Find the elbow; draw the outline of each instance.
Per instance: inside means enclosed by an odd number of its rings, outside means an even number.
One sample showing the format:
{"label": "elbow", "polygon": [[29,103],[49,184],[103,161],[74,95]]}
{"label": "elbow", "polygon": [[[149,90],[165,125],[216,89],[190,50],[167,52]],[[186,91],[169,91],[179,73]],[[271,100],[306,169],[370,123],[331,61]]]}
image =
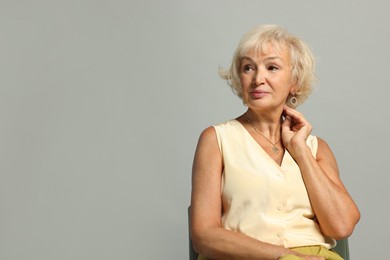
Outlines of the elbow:
{"label": "elbow", "polygon": [[347,238],[352,235],[353,232],[357,223],[359,222],[360,218],[360,214],[358,211],[352,218],[347,221],[342,222],[341,220],[333,229],[332,229],[328,232],[324,232],[324,234],[337,240],[341,240]]}
{"label": "elbow", "polygon": [[352,234],[353,230],[354,229],[348,226],[340,225],[337,227],[333,227],[332,229],[326,230],[322,229],[322,233],[326,236],[332,238],[336,240],[341,240],[347,238]]}
{"label": "elbow", "polygon": [[207,243],[207,239],[203,233],[192,230],[191,233],[190,237],[193,250],[199,254],[200,254],[204,255],[207,250],[207,245],[210,243]]}
{"label": "elbow", "polygon": [[347,238],[352,235],[354,228],[354,227],[345,226],[345,227],[335,229],[332,233],[331,231],[329,235],[328,233],[328,236],[333,238],[337,240],[341,240]]}
{"label": "elbow", "polygon": [[195,236],[194,232],[191,232],[190,237],[192,249],[199,254],[201,250],[200,250],[201,248],[200,243],[200,239],[196,234]]}
{"label": "elbow", "polygon": [[218,249],[217,241],[220,239],[216,238],[216,233],[218,233],[218,228],[210,227],[203,227],[201,228],[192,228],[191,231],[190,235],[192,246],[195,252],[199,254],[208,256],[217,254],[218,255],[220,253]]}

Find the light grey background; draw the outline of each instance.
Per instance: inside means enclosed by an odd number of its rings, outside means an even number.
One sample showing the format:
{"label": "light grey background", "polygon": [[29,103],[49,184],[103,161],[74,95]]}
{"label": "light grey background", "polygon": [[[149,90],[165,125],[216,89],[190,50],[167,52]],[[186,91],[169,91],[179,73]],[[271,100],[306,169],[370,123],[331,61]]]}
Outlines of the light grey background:
{"label": "light grey background", "polygon": [[190,179],[192,159],[198,136],[205,127],[238,116],[246,109],[217,75],[218,66],[228,66],[231,55],[243,33],[258,24],[274,23],[285,27],[308,42],[317,58],[320,83],[309,101],[300,108],[314,126],[313,133],[327,139],[338,159],[342,178],[361,209],[362,218],[350,240],[352,259],[383,259],[387,253],[389,204],[388,135],[390,38],[389,5],[387,1],[232,1],[216,0],[187,1],[53,0],[0,0],[0,260],[31,259],[35,260],[68,259],[188,259],[187,209],[190,197]]}

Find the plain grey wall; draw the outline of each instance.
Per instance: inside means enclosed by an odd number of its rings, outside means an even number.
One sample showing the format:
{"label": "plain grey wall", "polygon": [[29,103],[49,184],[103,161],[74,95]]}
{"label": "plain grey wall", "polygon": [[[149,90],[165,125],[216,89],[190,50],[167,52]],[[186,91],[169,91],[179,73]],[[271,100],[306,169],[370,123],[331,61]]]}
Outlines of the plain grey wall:
{"label": "plain grey wall", "polygon": [[187,211],[190,197],[190,174],[193,155],[198,136],[205,127],[237,116],[246,109],[217,75],[218,66],[228,66],[231,55],[243,33],[258,24],[271,23],[283,26],[307,41],[317,58],[320,83],[309,101],[300,108],[314,126],[313,133],[326,139],[337,156],[343,180],[361,209],[362,218],[350,240],[352,259],[382,259],[388,241],[389,191],[388,149],[390,142],[387,134],[390,86],[389,73],[390,51],[388,1],[366,1],[235,1],[179,1],[61,0],[14,1],[0,0],[0,260],[37,259],[73,259],[188,259]]}

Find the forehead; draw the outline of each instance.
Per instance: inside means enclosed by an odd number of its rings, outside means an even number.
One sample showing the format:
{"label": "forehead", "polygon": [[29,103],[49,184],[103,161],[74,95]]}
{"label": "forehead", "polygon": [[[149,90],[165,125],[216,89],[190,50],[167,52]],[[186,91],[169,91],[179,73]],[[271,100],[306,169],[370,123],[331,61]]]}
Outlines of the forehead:
{"label": "forehead", "polygon": [[241,59],[247,57],[254,59],[261,58],[267,58],[271,57],[274,59],[279,59],[285,62],[290,63],[290,54],[287,47],[283,44],[278,43],[274,43],[268,42],[269,43],[264,43],[260,45],[254,46],[247,48],[243,52],[241,56]]}

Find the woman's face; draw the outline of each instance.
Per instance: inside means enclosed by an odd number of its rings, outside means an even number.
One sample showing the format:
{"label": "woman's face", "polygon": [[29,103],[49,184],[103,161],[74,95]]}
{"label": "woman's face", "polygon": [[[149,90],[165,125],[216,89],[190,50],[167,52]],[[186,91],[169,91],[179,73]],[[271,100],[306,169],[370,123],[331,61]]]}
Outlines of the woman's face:
{"label": "woman's face", "polygon": [[279,48],[280,52],[271,44],[267,44],[262,51],[250,52],[242,57],[240,67],[240,79],[242,90],[243,102],[249,107],[253,109],[274,109],[285,104],[286,99],[289,94],[295,94],[295,84],[291,75],[291,63],[289,55],[286,48]]}

